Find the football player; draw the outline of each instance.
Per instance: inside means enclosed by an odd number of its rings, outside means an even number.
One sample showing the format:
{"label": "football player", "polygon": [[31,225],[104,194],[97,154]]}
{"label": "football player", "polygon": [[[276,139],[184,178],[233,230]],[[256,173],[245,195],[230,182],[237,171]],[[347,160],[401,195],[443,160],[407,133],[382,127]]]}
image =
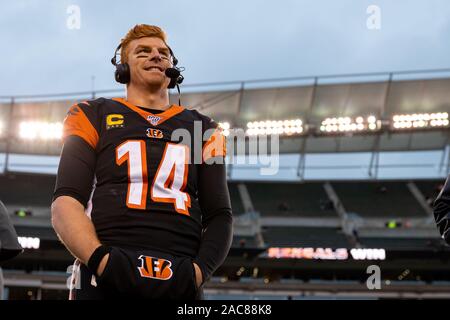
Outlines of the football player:
{"label": "football player", "polygon": [[[190,110],[180,105],[170,104],[168,90],[182,81],[175,56],[167,43],[165,33],[158,26],[136,25],[123,38],[112,60],[116,68],[116,81],[126,84],[126,98],[97,99],[76,104],[70,108],[64,122],[63,145],[52,205],[52,224],[61,240],[76,259],[74,266],[70,299],[148,298],[179,299],[203,299],[203,285],[223,262],[228,253],[232,238],[232,214],[226,179],[224,160],[226,151],[224,138],[216,122],[194,110]],[[120,49],[120,63],[116,60]]]}

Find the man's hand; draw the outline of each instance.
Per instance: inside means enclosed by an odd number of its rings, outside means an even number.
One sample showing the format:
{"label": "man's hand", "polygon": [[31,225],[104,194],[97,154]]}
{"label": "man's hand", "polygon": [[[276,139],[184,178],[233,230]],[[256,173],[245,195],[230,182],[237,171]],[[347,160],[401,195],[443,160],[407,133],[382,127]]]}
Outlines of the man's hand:
{"label": "man's hand", "polygon": [[97,276],[101,276],[103,273],[109,258],[109,254],[106,254],[102,259],[98,267],[97,272],[96,271]]}
{"label": "man's hand", "polygon": [[199,288],[203,280],[203,278],[201,270],[198,265],[194,262],[193,263],[195,271],[196,284],[197,288]]}

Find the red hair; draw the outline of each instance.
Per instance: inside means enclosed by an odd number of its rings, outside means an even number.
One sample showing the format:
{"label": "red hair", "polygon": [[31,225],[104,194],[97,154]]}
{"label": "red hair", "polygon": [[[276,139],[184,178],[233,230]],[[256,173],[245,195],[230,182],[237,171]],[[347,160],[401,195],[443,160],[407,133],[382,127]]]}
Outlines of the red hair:
{"label": "red hair", "polygon": [[167,37],[165,33],[160,27],[152,25],[142,24],[138,24],[128,31],[125,37],[121,41],[121,63],[126,63],[128,59],[128,46],[131,41],[145,37],[155,37],[163,40],[165,44]]}

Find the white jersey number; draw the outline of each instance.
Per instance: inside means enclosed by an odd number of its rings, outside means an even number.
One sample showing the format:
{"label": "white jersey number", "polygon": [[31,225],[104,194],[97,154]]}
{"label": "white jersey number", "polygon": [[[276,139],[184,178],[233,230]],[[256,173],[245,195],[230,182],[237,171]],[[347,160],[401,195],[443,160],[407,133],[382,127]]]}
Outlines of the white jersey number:
{"label": "white jersey number", "polygon": [[[190,206],[190,197],[184,190],[187,182],[189,151],[187,146],[171,143],[167,143],[160,163],[152,184],[150,192],[152,200],[156,202],[173,203],[175,210],[179,213],[189,215],[188,209]],[[128,181],[127,206],[131,208],[142,209],[146,209],[146,200],[148,193],[148,178],[145,140],[127,140],[116,148],[116,162],[120,167],[126,160],[128,165]]]}

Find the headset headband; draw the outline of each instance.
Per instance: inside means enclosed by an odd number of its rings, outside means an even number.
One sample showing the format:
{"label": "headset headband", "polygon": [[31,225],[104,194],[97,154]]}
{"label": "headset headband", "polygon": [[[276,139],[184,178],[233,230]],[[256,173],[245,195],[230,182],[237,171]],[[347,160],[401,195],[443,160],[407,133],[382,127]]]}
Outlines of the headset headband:
{"label": "headset headband", "polygon": [[[117,66],[117,58],[118,52],[121,48],[122,47],[122,43],[120,43],[115,50],[114,55],[111,59],[111,63],[115,66]],[[172,58],[172,60],[174,67],[178,64],[178,60],[175,56],[171,48],[164,42],[169,50],[169,52]],[[121,58],[121,64],[122,62],[122,56]],[[121,56],[121,53],[120,54]]]}

